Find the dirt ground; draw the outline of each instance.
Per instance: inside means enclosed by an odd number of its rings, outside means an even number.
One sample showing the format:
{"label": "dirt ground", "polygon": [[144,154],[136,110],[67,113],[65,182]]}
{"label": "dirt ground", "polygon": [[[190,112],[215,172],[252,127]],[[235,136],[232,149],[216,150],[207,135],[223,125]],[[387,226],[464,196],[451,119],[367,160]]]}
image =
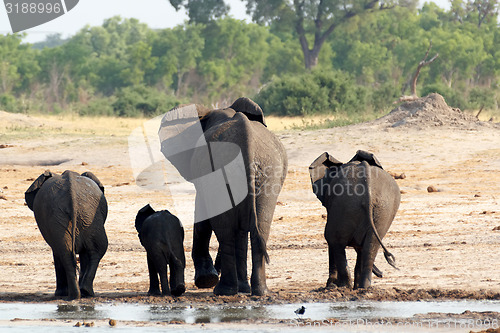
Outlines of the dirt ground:
{"label": "dirt ground", "polygon": [[[191,258],[192,221],[183,220],[186,234],[185,246],[187,262],[186,273],[187,293],[177,299],[146,296],[148,277],[145,251],[141,246],[134,227],[135,214],[148,202],[157,210],[169,209],[181,216],[188,213],[175,211],[173,200],[166,191],[141,189],[136,186],[129,162],[127,137],[136,124],[116,122],[91,129],[82,124],[80,130],[66,131],[68,127],[80,128],[79,121],[40,118],[0,113],[0,302],[54,302],[55,277],[51,251],[41,236],[32,213],[24,203],[24,192],[45,169],[60,173],[67,169],[82,172],[89,170],[95,173],[105,185],[109,211],[106,227],[109,243],[108,251],[101,262],[94,285],[97,296],[92,302],[109,301],[153,303],[157,302],[218,303],[281,303],[313,301],[368,299],[381,300],[466,299],[500,299],[500,126],[492,123],[482,123],[466,118],[447,123],[452,115],[446,114],[444,119],[423,118],[418,122],[418,111],[406,115],[408,121],[401,122],[401,115],[353,126],[311,131],[276,131],[287,150],[289,161],[289,172],[275,212],[268,248],[271,262],[267,267],[267,281],[270,292],[265,298],[242,295],[230,297],[214,297],[210,290],[200,290],[193,285],[194,271]],[[308,167],[317,156],[326,151],[341,161],[348,161],[359,149],[371,151],[377,156],[386,170],[399,174],[404,173],[406,178],[397,180],[402,196],[400,209],[383,242],[395,256],[399,271],[391,268],[380,254],[375,263],[385,273],[383,278],[373,278],[373,287],[367,290],[352,291],[344,289],[324,290],[328,273],[328,253],[323,234],[327,213],[311,191]],[[354,250],[348,248],[349,266],[354,267]],[[110,126],[120,127],[119,131],[109,131]],[[212,250],[215,254],[217,244],[213,239]],[[438,191],[428,192],[428,186],[432,186]]]}

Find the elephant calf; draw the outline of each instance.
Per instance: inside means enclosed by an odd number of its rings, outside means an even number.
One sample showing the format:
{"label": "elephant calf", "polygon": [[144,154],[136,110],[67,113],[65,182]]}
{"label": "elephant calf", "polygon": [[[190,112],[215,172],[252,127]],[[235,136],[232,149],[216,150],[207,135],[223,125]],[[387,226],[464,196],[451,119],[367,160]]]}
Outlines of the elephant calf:
{"label": "elephant calf", "polygon": [[[25,199],[28,206],[34,213],[38,227],[44,239],[52,249],[56,274],[56,287],[55,296],[67,296],[70,300],[79,298],[83,296],[94,296],[93,283],[98,266],[108,247],[108,240],[105,232],[104,225],[108,211],[107,202],[104,195],[104,187],[96,176],[90,172],[86,172],[81,175],[75,172],[67,170],[60,176],[47,171],[38,177],[32,184],[25,193]],[[79,254],[81,267],[80,271],[79,284],[77,283],[76,270],[77,265],[76,254]]]}
{"label": "elephant calf", "polygon": [[[141,243],[146,250],[150,281],[149,295],[170,295],[179,296],[185,292],[184,272],[185,266],[185,257],[183,245],[184,235],[184,229],[179,219],[167,210],[156,212],[149,204],[139,210],[136,218],[135,225]],[[170,289],[167,274],[167,264],[170,269]],[[160,285],[161,283],[161,294],[160,291]],[[159,275],[160,282],[158,280]]]}
{"label": "elephant calf", "polygon": [[372,271],[379,276],[383,274],[373,265],[380,245],[383,249],[385,258],[391,266],[396,267],[394,256],[386,249],[381,240],[388,230],[397,212],[400,202],[400,190],[394,179],[384,170],[377,159],[373,154],[363,151],[359,151],[348,163],[343,164],[325,152],[312,163],[309,169],[313,190],[318,198],[327,209],[327,222],[324,234],[329,248],[329,277],[327,283],[327,288],[335,286],[346,286],[351,287],[351,280],[348,270],[345,250],[346,246],[351,246],[357,251],[357,257],[355,269],[354,288],[368,288],[371,284],[371,275]]}

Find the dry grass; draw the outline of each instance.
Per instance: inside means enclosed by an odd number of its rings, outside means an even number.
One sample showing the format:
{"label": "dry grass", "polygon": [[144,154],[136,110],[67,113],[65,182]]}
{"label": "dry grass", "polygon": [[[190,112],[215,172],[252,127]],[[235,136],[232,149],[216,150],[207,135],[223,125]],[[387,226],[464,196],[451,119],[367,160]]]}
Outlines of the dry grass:
{"label": "dry grass", "polygon": [[25,115],[0,112],[0,138],[22,139],[30,136],[47,135],[54,135],[77,136],[82,137],[95,135],[108,136],[125,137],[129,135],[133,129],[141,125],[147,119],[141,118],[130,118],[108,117],[101,116],[97,117],[81,116],[73,114],[57,115]]}
{"label": "dry grass", "polygon": [[[496,110],[484,110],[480,113],[478,117],[480,121],[487,121],[500,122],[500,109]],[[479,110],[472,110],[470,111],[468,110],[464,112],[471,114],[475,116],[478,114]]]}
{"label": "dry grass", "polygon": [[[35,135],[42,135],[90,136],[94,135],[124,137],[130,135],[131,131],[149,119],[145,118],[129,118],[98,116],[99,117],[81,116],[75,114],[53,115],[24,115],[0,112],[0,138],[20,139]],[[382,114],[360,114],[353,117],[340,113],[333,115],[321,115],[302,117],[291,117],[267,116],[266,121],[268,128],[272,131],[314,129],[340,126],[372,120],[382,116]],[[494,122],[500,122],[500,111],[484,110],[478,118],[483,121],[488,121],[492,118]],[[476,115],[478,111],[466,111],[471,114]]]}

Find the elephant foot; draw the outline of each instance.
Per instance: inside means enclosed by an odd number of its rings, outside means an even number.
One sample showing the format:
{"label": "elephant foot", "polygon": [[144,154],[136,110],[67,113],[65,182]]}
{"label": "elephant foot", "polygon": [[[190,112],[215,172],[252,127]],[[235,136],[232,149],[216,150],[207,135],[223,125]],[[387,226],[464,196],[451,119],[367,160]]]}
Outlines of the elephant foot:
{"label": "elephant foot", "polygon": [[203,262],[202,264],[195,266],[195,285],[199,288],[212,288],[217,285],[219,281],[219,277],[217,272],[214,267],[211,260]]}
{"label": "elephant foot", "polygon": [[82,297],[94,297],[95,295],[95,294],[93,290],[94,289],[88,289],[82,288],[81,290],[80,288],[81,296]]}
{"label": "elephant foot", "polygon": [[267,287],[263,286],[264,287],[260,286],[261,287],[255,287],[257,288],[252,287],[251,294],[253,296],[262,296],[266,295],[268,291]]}
{"label": "elephant foot", "polygon": [[162,294],[160,290],[161,289],[150,289],[152,288],[149,289],[147,294],[150,296],[161,296]]}
{"label": "elephant foot", "polygon": [[248,280],[246,280],[240,281],[239,279],[238,284],[238,292],[241,293],[251,293],[251,288],[249,282],[248,284]]}
{"label": "elephant foot", "polygon": [[69,301],[79,299],[81,298],[81,294],[79,292],[77,293],[72,293],[70,292],[67,297],[66,299]]}
{"label": "elephant foot", "polygon": [[341,281],[337,279],[334,279],[330,278],[327,280],[326,289],[333,289],[340,288],[344,287],[351,288],[351,285],[349,281]]}
{"label": "elephant foot", "polygon": [[54,296],[57,297],[66,297],[68,296],[68,292],[67,288],[65,289],[56,289]]}
{"label": "elephant foot", "polygon": [[171,293],[172,295],[177,297],[182,295],[186,290],[185,286],[183,283],[182,285],[178,285],[177,287],[171,289]]}
{"label": "elephant foot", "polygon": [[236,287],[225,286],[218,282],[213,291],[215,295],[222,296],[227,296],[236,295],[238,292],[238,288]]}
{"label": "elephant foot", "polygon": [[363,280],[358,284],[357,283],[354,287],[354,289],[365,289],[371,287],[371,280],[367,279]]}

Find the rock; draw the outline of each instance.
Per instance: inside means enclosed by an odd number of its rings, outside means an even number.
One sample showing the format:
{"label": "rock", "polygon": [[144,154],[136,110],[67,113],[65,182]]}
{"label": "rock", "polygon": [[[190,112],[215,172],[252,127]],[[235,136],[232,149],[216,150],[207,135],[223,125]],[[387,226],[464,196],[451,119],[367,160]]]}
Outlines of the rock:
{"label": "rock", "polygon": [[117,324],[116,320],[112,319],[109,320],[109,325],[112,327],[116,326]]}
{"label": "rock", "polygon": [[434,192],[438,192],[438,189],[434,186],[430,185],[432,186],[428,186],[427,189],[427,190],[429,193]]}
{"label": "rock", "polygon": [[405,173],[399,173],[399,174],[394,172],[388,171],[389,174],[395,179],[405,179],[406,177]]}

